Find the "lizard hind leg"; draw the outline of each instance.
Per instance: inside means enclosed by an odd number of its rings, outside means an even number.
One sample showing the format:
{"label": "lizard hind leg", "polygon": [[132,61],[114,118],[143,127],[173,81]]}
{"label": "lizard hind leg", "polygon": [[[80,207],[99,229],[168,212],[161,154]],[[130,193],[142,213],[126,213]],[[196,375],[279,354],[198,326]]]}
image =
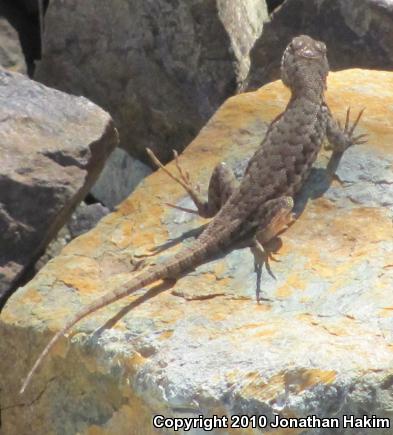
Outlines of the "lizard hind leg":
{"label": "lizard hind leg", "polygon": [[257,229],[256,238],[262,245],[267,243],[278,236],[283,232],[294,222],[295,218],[292,212],[294,205],[292,197],[287,196],[269,201],[264,205],[264,209],[268,208],[271,210],[268,214],[268,223]]}
{"label": "lizard hind leg", "polygon": [[190,195],[194,202],[198,210],[194,210],[171,204],[166,204],[172,207],[184,211],[197,214],[205,218],[211,218],[215,216],[233,193],[237,187],[238,183],[232,169],[222,162],[215,166],[215,167],[210,178],[208,189],[208,197],[207,201],[199,200],[201,201],[196,201],[194,197]]}
{"label": "lizard hind leg", "polygon": [[263,264],[265,264],[268,273],[275,278],[270,266],[269,260],[277,261],[272,254],[278,250],[272,247],[272,242],[294,222],[295,218],[292,212],[294,204],[292,197],[280,197],[280,198],[269,201],[261,206],[255,217],[260,218],[260,226],[252,240],[250,247],[254,257],[255,272],[257,273],[257,287],[256,292],[258,304],[261,299],[267,299],[260,297],[261,289],[260,291],[261,276]]}
{"label": "lizard hind leg", "polygon": [[205,218],[211,218],[216,214],[231,195],[237,186],[237,181],[231,169],[224,163],[217,164],[211,176],[208,189],[208,199],[207,201],[202,197],[199,186],[193,186],[189,173],[181,167],[177,152],[173,150],[174,154],[175,163],[178,175],[176,175],[169,171],[159,160],[149,148],[145,149],[153,163],[164,171],[171,178],[183,187],[189,195],[197,208],[197,210],[187,208],[168,203],[165,205],[187,212],[197,214]]}
{"label": "lizard hind leg", "polygon": [[206,205],[206,211],[209,217],[213,217],[222,207],[233,193],[238,186],[238,182],[231,168],[222,162],[215,166],[209,182],[208,193],[208,199]]}

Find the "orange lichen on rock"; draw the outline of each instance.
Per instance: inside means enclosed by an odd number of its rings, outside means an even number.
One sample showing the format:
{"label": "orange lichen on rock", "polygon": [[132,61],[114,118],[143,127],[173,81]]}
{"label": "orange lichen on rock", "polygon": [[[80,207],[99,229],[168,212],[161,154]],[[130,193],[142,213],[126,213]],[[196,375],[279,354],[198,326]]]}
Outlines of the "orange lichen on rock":
{"label": "orange lichen on rock", "polygon": [[[283,406],[287,416],[298,416],[306,407],[305,397],[330,417],[333,412],[325,400],[327,390],[339,409],[363,412],[361,397],[371,397],[376,409],[390,415],[393,402],[382,385],[392,366],[393,326],[391,291],[393,287],[392,226],[390,210],[393,152],[392,103],[393,73],[372,71],[350,70],[329,75],[327,99],[337,117],[343,119],[349,101],[354,111],[367,106],[358,133],[371,133],[369,143],[346,151],[340,164],[336,181],[327,184],[324,170],[329,153],[322,152],[311,180],[307,186],[297,221],[282,236],[282,245],[270,263],[275,279],[263,268],[260,282],[261,302],[256,302],[257,281],[249,249],[237,249],[213,259],[176,282],[157,283],[91,315],[75,327],[74,339],[49,358],[52,364],[44,364],[33,381],[27,407],[15,407],[20,382],[51,330],[61,327],[67,318],[103,294],[123,284],[137,273],[138,261],[156,247],[164,251],[143,258],[148,265],[179,250],[186,234],[199,228],[207,221],[165,206],[165,202],[178,203],[187,197],[182,189],[161,171],[150,175],[116,211],[102,220],[95,229],[72,242],[29,283],[12,297],[2,312],[0,322],[0,373],[0,388],[8,394],[2,418],[9,435],[31,432],[52,434],[57,410],[63,409],[71,429],[82,434],[126,433],[129,428],[146,428],[155,413],[173,415],[175,409],[208,413],[218,407],[230,415],[239,403],[245,413],[253,413],[257,406],[275,413],[282,412],[284,399],[291,407]],[[281,82],[274,82],[255,92],[235,96],[226,102],[180,157],[181,165],[204,190],[213,167],[222,160],[235,167],[244,159],[249,157],[262,140],[268,124],[286,105],[288,94]],[[270,432],[279,435],[299,432],[283,429]],[[113,316],[117,319],[108,327],[103,327]]]}

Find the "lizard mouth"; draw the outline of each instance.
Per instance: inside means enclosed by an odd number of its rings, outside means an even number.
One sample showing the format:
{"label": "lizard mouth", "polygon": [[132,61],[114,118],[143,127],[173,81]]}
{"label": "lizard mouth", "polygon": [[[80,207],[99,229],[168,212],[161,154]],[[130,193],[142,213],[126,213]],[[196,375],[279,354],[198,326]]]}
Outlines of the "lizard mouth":
{"label": "lizard mouth", "polygon": [[316,59],[320,58],[320,54],[314,50],[307,48],[305,48],[299,52],[299,55],[304,58],[312,59]]}

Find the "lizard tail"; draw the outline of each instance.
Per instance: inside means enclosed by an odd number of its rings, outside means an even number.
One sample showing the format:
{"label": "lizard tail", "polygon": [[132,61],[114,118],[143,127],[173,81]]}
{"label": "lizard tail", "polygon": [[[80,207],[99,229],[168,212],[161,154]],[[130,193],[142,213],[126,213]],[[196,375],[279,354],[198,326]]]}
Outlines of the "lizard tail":
{"label": "lizard tail", "polygon": [[34,374],[50,351],[60,338],[66,334],[74,325],[87,316],[92,313],[120,299],[129,295],[135,291],[158,280],[172,277],[176,277],[200,264],[212,250],[208,245],[196,240],[192,246],[183,249],[178,253],[159,264],[145,270],[117,289],[112,293],[103,296],[77,313],[75,316],[68,320],[64,327],[55,334],[44,349],[35,362],[25,379],[19,393],[23,394],[30,382]]}

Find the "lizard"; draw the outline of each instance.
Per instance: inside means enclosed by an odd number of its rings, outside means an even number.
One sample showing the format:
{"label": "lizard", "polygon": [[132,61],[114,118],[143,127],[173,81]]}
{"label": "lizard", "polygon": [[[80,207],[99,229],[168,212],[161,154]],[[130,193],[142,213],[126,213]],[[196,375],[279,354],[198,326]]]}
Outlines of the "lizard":
{"label": "lizard", "polygon": [[[189,176],[177,165],[181,178],[167,171],[169,175],[182,185],[193,201],[199,215],[205,218],[212,218],[200,235],[188,246],[184,246],[180,251],[161,262],[147,267],[112,293],[104,295],[79,311],[54,335],[37,359],[23,382],[20,394],[25,391],[33,375],[57,341],[82,319],[100,309],[138,290],[159,280],[176,279],[187,273],[239,240],[247,238],[254,249],[264,252],[263,245],[286,229],[293,219],[294,196],[301,189],[326,138],[333,150],[332,157],[338,158],[351,146],[367,142],[365,134],[353,136],[364,109],[360,111],[354,122],[350,125],[350,112],[348,108],[344,128],[334,118],[325,100],[329,69],[326,45],[306,35],[301,35],[292,39],[283,54],[281,61],[281,79],[291,92],[291,97],[284,111],[272,122],[259,146],[249,161],[242,179],[238,184],[232,170],[224,163],[218,164],[213,171],[208,188],[207,200],[203,199],[198,189],[193,186]],[[151,151],[147,150],[154,162],[163,167]]]}

